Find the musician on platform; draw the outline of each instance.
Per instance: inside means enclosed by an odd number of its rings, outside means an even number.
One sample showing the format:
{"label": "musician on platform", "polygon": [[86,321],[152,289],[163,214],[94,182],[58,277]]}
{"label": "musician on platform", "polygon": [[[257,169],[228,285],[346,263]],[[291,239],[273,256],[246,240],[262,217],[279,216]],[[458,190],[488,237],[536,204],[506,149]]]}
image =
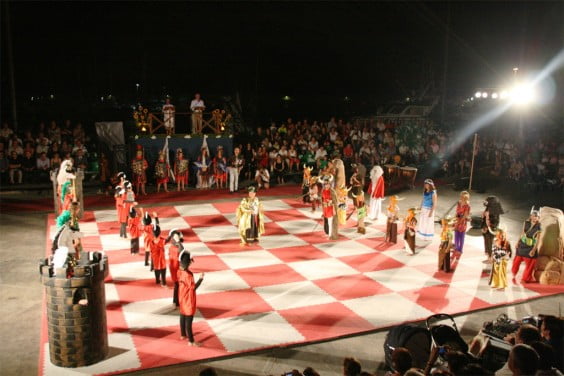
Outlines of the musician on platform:
{"label": "musician on platform", "polygon": [[147,179],[146,175],[146,171],[148,167],[148,163],[143,155],[143,150],[140,144],[138,146],[135,159],[132,160],[132,169],[133,177],[132,182],[134,183],[136,190],[136,194],[139,195],[141,191],[142,195],[146,195],[145,187]]}
{"label": "musician on platform", "polygon": [[196,93],[194,98],[191,102],[190,107],[191,112],[192,110],[191,120],[192,118],[192,133],[198,133],[196,134],[202,133],[202,122],[203,124],[202,115],[205,109],[205,105],[199,93]]}
{"label": "musician on platform", "polygon": [[163,115],[164,125],[166,132],[166,134],[170,136],[170,135],[174,134],[175,122],[175,106],[170,103],[170,98],[166,98],[165,104],[163,105],[162,109]]}

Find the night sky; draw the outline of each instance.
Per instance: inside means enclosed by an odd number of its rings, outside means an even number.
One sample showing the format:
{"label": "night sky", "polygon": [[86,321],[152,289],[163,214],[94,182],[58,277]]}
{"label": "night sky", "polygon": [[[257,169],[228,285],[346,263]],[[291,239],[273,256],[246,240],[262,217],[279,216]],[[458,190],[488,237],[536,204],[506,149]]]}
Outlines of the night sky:
{"label": "night sky", "polygon": [[[512,67],[517,66],[524,71],[544,64],[564,46],[564,2],[470,2],[434,2],[282,2],[207,3],[201,2],[11,2],[10,7],[17,96],[24,97],[54,93],[59,97],[87,100],[111,93],[124,99],[135,96],[135,83],[140,83],[142,97],[159,97],[166,93],[178,98],[199,91],[206,95],[227,95],[238,91],[276,97],[284,95],[301,96],[333,95],[362,100],[368,98],[384,101],[406,96],[431,80],[440,89],[443,72],[447,20],[450,14],[451,37],[449,41],[447,88],[451,94],[462,94],[479,86],[491,86],[510,76]],[[2,86],[5,94],[6,74],[6,54],[2,53]]]}

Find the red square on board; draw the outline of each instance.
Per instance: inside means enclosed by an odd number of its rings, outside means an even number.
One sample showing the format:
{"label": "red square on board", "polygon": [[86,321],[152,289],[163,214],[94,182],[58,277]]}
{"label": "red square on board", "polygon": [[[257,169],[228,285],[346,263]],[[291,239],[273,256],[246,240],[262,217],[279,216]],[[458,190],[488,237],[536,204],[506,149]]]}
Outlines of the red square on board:
{"label": "red square on board", "polygon": [[433,286],[426,287],[415,290],[411,290],[399,292],[399,294],[433,312],[443,312],[452,313],[469,311],[486,308],[492,305],[453,287],[446,284]]}
{"label": "red square on board", "polygon": [[[172,300],[173,298],[173,283],[168,270],[166,278],[167,282],[167,288],[164,288],[158,284],[156,284],[154,273],[149,271],[149,267],[147,267],[146,275],[148,279],[125,281],[113,281],[119,297],[120,301],[124,304],[141,300],[152,300],[170,297],[170,303],[173,304]],[[111,266],[110,268],[110,275],[111,273]]]}
{"label": "red square on board", "polygon": [[218,256],[212,255],[207,255],[205,256],[194,256],[194,263],[190,265],[190,269],[195,273],[217,271],[230,269]]}
{"label": "red square on board", "polygon": [[254,243],[247,245],[241,245],[241,239],[228,239],[226,240],[215,241],[209,242],[205,242],[206,246],[216,253],[221,253],[238,252],[246,250],[261,250],[260,244]]}
{"label": "red square on board", "polygon": [[307,242],[311,244],[315,244],[331,242],[336,242],[345,240],[349,240],[348,238],[340,233],[339,234],[338,240],[330,240],[324,232],[323,229],[323,221],[314,229],[317,231],[308,233],[294,234],[294,235]]}
{"label": "red square on board", "polygon": [[279,264],[277,265],[273,265],[249,268],[235,270],[239,276],[241,276],[249,286],[254,287],[264,286],[278,284],[300,281],[306,280],[305,278],[288,266],[284,264]]}
{"label": "red square on board", "polygon": [[318,286],[339,300],[345,300],[381,294],[389,293],[392,291],[375,281],[361,274],[329,278],[313,281]]}
{"label": "red square on board", "polygon": [[110,221],[106,222],[99,222],[97,223],[98,229],[98,231],[100,235],[107,235],[114,234],[118,236],[120,232],[120,224],[116,221]]}
{"label": "red square on board", "polygon": [[372,253],[357,255],[341,257],[339,259],[357,270],[361,272],[367,272],[388,269],[403,267],[405,265],[400,262],[379,252],[375,252],[377,253]]}
{"label": "red square on board", "polygon": [[287,209],[285,210],[280,210],[268,211],[264,214],[273,221],[277,222],[284,221],[304,219],[310,219],[301,212],[296,209]]}
{"label": "red square on board", "polygon": [[246,196],[241,196],[237,201],[223,202],[213,203],[213,206],[217,209],[222,213],[235,213],[237,208],[241,202],[242,198]]}
{"label": "red square on board", "polygon": [[241,290],[236,290],[197,295],[197,306],[202,316],[208,319],[224,318],[245,315],[249,314],[271,312],[273,309],[265,300],[252,289],[245,289]]}
{"label": "red square on board", "polygon": [[99,236],[87,236],[80,239],[82,246],[85,251],[101,251],[103,250],[100,238]]}
{"label": "red square on board", "polygon": [[360,332],[374,329],[373,325],[359,316],[339,302],[324,304],[279,311],[277,312],[282,316],[296,329],[305,337],[306,341],[313,341],[321,339],[342,336],[354,332]]}
{"label": "red square on board", "polygon": [[270,222],[264,224],[265,231],[264,236],[273,235],[285,235],[289,233],[283,228],[274,222]]}
{"label": "red square on board", "polygon": [[307,245],[303,246],[298,246],[281,248],[271,249],[268,251],[286,263],[301,261],[313,260],[318,259],[330,257],[329,255],[315,247],[311,245]]}
{"label": "red square on board", "polygon": [[202,215],[198,216],[186,216],[182,218],[192,227],[206,227],[217,226],[232,225],[224,216],[220,215]]}

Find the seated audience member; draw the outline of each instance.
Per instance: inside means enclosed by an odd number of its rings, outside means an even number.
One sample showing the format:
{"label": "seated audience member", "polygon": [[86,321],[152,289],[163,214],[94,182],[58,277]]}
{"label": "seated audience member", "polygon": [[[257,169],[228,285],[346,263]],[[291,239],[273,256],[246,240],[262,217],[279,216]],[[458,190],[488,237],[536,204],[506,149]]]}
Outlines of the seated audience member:
{"label": "seated audience member", "polygon": [[393,371],[386,373],[386,376],[403,376],[408,370],[412,368],[412,357],[408,349],[401,347],[397,347],[399,348],[394,349],[392,353],[392,367]]}
{"label": "seated audience member", "polygon": [[16,180],[18,184],[22,184],[22,176],[23,178],[21,167],[22,167],[21,162],[21,155],[20,157],[14,149],[10,154],[10,156],[8,159],[8,168],[9,174],[10,184],[15,184]]}
{"label": "seated audience member", "polygon": [[459,376],[475,376],[479,375],[482,376],[487,376],[492,375],[494,374],[490,372],[485,369],[479,364],[473,363],[469,363],[461,368],[457,373],[453,373],[454,375]]}
{"label": "seated audience member", "polygon": [[362,370],[361,371],[361,366],[359,362],[356,359],[352,358],[345,358],[343,362],[343,376],[359,376]]}
{"label": "seated audience member", "polygon": [[36,164],[36,166],[38,174],[38,181],[41,182],[45,182],[49,181],[50,165],[50,161],[47,157],[46,153],[42,152],[37,159]]}
{"label": "seated audience member", "polygon": [[201,371],[200,370],[199,376],[217,376],[217,374],[215,370],[213,368],[209,367],[207,368],[206,368]]}
{"label": "seated audience member", "polygon": [[311,367],[306,367],[308,368],[305,368],[302,374],[304,375],[302,376],[319,376],[321,375],[317,372]]}
{"label": "seated audience member", "polygon": [[564,373],[563,366],[564,349],[563,346],[563,338],[564,330],[563,332],[564,321],[554,316],[545,316],[542,321],[540,331],[542,337],[545,342],[552,346],[555,354],[555,360],[556,362],[555,367]]}
{"label": "seated audience member", "polygon": [[35,176],[37,161],[29,150],[25,152],[23,157],[21,161],[21,167],[23,174],[23,180],[27,183],[35,183]]}
{"label": "seated audience member", "polygon": [[78,168],[83,169],[81,170],[86,170],[88,166],[88,161],[82,149],[78,149],[74,158],[74,165]]}
{"label": "seated audience member", "polygon": [[269,173],[267,168],[261,165],[259,169],[256,171],[255,178],[256,183],[257,181],[258,188],[262,188],[267,189],[269,188],[270,178],[270,173]]}
{"label": "seated audience member", "polygon": [[8,176],[9,164],[4,151],[0,151],[0,182],[4,182],[7,181]]}
{"label": "seated audience member", "polygon": [[449,351],[447,354],[447,358],[448,368],[451,373],[458,375],[459,371],[461,370],[469,364],[468,356],[460,351]]}
{"label": "seated audience member", "polygon": [[539,357],[538,370],[535,376],[562,376],[562,374],[556,367],[556,357],[562,357],[562,354],[555,354],[554,349],[547,343],[538,341],[531,344],[531,346],[537,353]]}
{"label": "seated audience member", "polygon": [[537,353],[531,346],[524,344],[516,344],[511,350],[509,356],[508,362],[508,366],[511,371],[513,376],[535,375],[538,367],[539,358]]}

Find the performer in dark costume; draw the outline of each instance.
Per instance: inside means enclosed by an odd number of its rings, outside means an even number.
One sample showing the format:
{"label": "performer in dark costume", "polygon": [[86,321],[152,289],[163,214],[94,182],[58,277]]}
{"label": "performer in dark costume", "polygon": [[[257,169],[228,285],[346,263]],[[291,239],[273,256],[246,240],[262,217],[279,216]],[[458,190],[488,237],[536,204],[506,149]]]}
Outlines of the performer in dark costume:
{"label": "performer in dark costume", "polygon": [[500,215],[505,214],[499,200],[496,196],[488,196],[484,202],[485,209],[482,216],[482,230],[484,241],[485,251],[487,258],[484,262],[487,263],[492,263],[492,252],[493,242],[500,223]]}
{"label": "performer in dark costume", "polygon": [[139,239],[141,235],[142,231],[141,224],[141,219],[134,207],[135,206],[131,206],[129,212],[128,227],[128,231],[131,239],[130,242],[130,248],[131,254],[139,254]]}
{"label": "performer in dark costume", "polygon": [[512,267],[513,279],[515,279],[520,267],[521,262],[525,262],[526,266],[522,276],[521,281],[525,283],[535,281],[534,276],[534,270],[538,256],[538,251],[537,246],[541,230],[539,211],[533,210],[530,215],[529,220],[525,221],[523,227],[523,231],[516,247],[516,256],[513,262]]}
{"label": "performer in dark costume", "polygon": [[404,237],[405,249],[409,254],[414,255],[415,253],[415,236],[416,232],[417,220],[415,217],[416,209],[414,208],[410,208],[404,222]]}

